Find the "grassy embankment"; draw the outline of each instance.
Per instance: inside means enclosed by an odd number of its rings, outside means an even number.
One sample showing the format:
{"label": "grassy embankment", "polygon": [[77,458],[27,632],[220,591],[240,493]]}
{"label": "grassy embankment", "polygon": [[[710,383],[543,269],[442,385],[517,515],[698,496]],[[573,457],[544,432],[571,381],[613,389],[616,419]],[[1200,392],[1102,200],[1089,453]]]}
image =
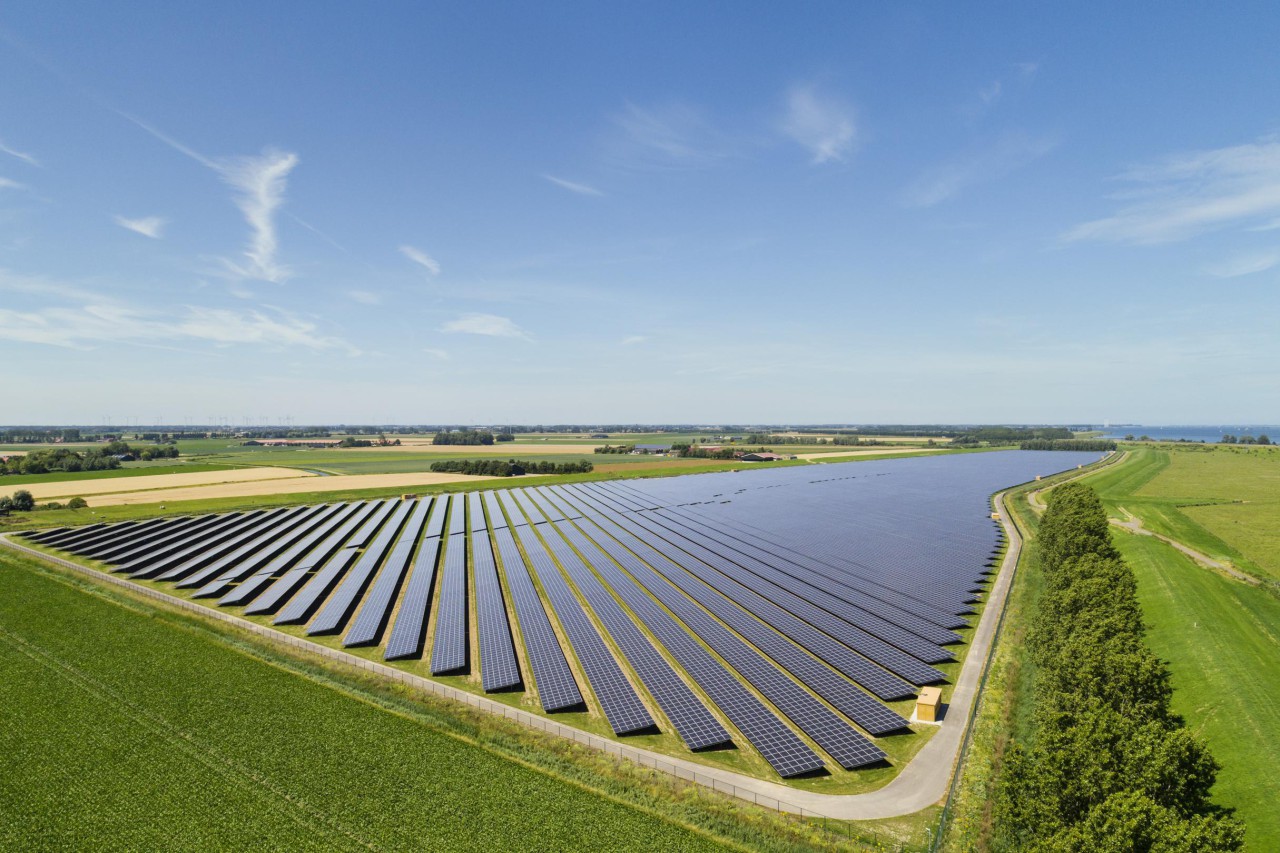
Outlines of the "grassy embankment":
{"label": "grassy embankment", "polygon": [[[12,722],[0,729],[0,799],[8,805],[0,845],[8,849],[422,847],[457,849],[700,849],[721,846],[768,850],[833,849],[838,839],[820,827],[795,821],[449,702],[416,699],[357,672],[340,672],[216,625],[8,554],[0,554],[0,583],[14,594],[0,598],[0,696]],[[874,828],[866,827],[866,840],[880,847]],[[888,837],[897,839],[895,822],[885,822]]]}
{"label": "grassy embankment", "polygon": [[[1274,755],[1280,754],[1280,601],[1268,570],[1278,559],[1273,537],[1280,526],[1280,488],[1276,487],[1280,450],[1167,445],[1127,447],[1127,458],[1085,479],[1098,491],[1113,518],[1139,517],[1145,526],[1261,579],[1255,586],[1199,565],[1161,540],[1117,530],[1113,538],[1138,578],[1140,599],[1148,625],[1147,644],[1170,665],[1175,691],[1173,705],[1222,765],[1213,795],[1220,804],[1237,809],[1247,828],[1247,850],[1280,850],[1280,817],[1274,809],[1274,793],[1280,786]],[[1021,641],[1043,582],[1033,541],[1025,550],[1006,613],[1006,624],[991,670],[946,849],[981,849],[989,828],[988,804],[1000,758],[1010,735],[1025,736],[1035,679],[1034,666],[1023,657]],[[1023,497],[1008,502],[1021,528],[1034,534],[1039,519]],[[1212,531],[1196,522],[1202,516],[1214,521]]]}

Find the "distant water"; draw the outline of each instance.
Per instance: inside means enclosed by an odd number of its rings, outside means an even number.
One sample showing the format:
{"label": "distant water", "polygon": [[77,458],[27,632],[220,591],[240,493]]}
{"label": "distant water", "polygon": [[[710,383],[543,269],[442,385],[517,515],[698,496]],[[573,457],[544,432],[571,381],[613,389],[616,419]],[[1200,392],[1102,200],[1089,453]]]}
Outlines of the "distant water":
{"label": "distant water", "polygon": [[1280,441],[1280,426],[1274,425],[1174,426],[1157,426],[1122,425],[1107,427],[1098,426],[1094,429],[1105,431],[1105,437],[1119,440],[1130,434],[1136,438],[1145,435],[1154,440],[1173,441],[1183,440],[1196,442],[1215,443],[1220,442],[1223,435],[1228,434],[1239,437],[1265,434],[1274,442]]}

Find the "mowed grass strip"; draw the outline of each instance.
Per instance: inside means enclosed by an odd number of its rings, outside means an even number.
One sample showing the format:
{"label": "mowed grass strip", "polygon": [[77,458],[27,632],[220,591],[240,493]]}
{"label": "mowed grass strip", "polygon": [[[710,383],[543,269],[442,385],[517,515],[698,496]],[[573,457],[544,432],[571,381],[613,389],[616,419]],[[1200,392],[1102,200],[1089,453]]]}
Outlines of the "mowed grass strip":
{"label": "mowed grass strip", "polygon": [[1150,538],[1116,532],[1113,537],[1137,576],[1139,599],[1149,626],[1147,642],[1157,655],[1169,661],[1174,689],[1173,708],[1187,720],[1188,727],[1209,744],[1212,752],[1222,766],[1214,792],[1215,801],[1237,809],[1247,828],[1246,849],[1257,851],[1280,851],[1280,812],[1276,808],[1276,793],[1280,788],[1280,773],[1275,760],[1280,754],[1280,599],[1260,588],[1235,581],[1199,566],[1166,544]]}
{"label": "mowed grass strip", "polygon": [[343,849],[556,850],[618,848],[660,850],[713,849],[713,842],[692,830],[520,764],[436,729],[223,645],[200,630],[128,608],[3,555],[0,564],[0,702],[7,720],[0,728],[0,798],[6,818],[0,824],[0,849]]}

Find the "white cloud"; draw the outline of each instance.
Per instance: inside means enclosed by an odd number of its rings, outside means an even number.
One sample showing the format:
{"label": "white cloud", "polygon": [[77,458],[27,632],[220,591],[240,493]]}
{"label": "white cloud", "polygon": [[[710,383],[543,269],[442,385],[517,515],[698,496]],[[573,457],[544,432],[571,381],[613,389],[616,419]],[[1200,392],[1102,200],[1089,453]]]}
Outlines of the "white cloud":
{"label": "white cloud", "polygon": [[113,221],[119,226],[136,233],[154,239],[160,239],[162,230],[167,220],[157,216],[129,219],[118,215],[113,217]]}
{"label": "white cloud", "polygon": [[1056,147],[1057,141],[1050,137],[1035,137],[1019,133],[1005,134],[993,144],[943,164],[925,173],[904,191],[903,202],[910,207],[930,207],[953,198],[969,186],[1003,177],[1046,155]]}
{"label": "white cloud", "polygon": [[7,154],[24,162],[31,166],[38,167],[41,165],[37,159],[31,155],[14,149],[9,147],[0,140],[0,153]]}
{"label": "white cloud", "polygon": [[588,196],[601,196],[604,194],[600,190],[588,185],[559,178],[548,174],[543,174],[544,179],[560,187],[576,194]]}
{"label": "white cloud", "polygon": [[346,295],[354,301],[367,305],[378,305],[382,303],[382,298],[379,294],[365,290],[356,289],[347,291]]}
{"label": "white cloud", "polygon": [[1267,226],[1280,211],[1280,142],[1271,141],[1177,154],[1130,170],[1116,177],[1130,188],[1112,197],[1125,202],[1111,216],[1079,224],[1062,235],[1065,241],[1092,240],[1149,245],[1186,239],[1208,231],[1235,226],[1250,229]]}
{"label": "white cloud", "polygon": [[1280,264],[1280,253],[1274,251],[1265,253],[1243,254],[1205,268],[1204,272],[1211,276],[1219,278],[1231,278],[1263,272]]}
{"label": "white cloud", "polygon": [[646,108],[628,103],[623,111],[612,118],[615,132],[610,144],[610,157],[616,165],[632,169],[683,169],[702,168],[716,164],[728,155],[729,145],[722,135],[714,129],[699,110],[684,104],[670,104]]}
{"label": "white cloud", "polygon": [[467,313],[454,320],[448,322],[441,327],[440,331],[447,333],[457,333],[496,337],[520,338],[531,341],[529,334],[508,318],[484,313]]}
{"label": "white cloud", "polygon": [[648,341],[650,337],[642,335],[632,335],[624,338],[620,341],[620,346],[634,346]]}
{"label": "white cloud", "polygon": [[20,190],[27,189],[25,185],[7,178],[0,176],[0,189],[9,189]]}
{"label": "white cloud", "polygon": [[417,264],[423,267],[433,276],[438,276],[441,272],[441,268],[439,264],[432,256],[421,250],[409,245],[401,245],[398,250],[412,261]]}
{"label": "white cloud", "polygon": [[341,349],[355,356],[359,351],[340,339],[319,335],[314,324],[284,312],[269,314],[256,310],[241,312],[188,305],[176,314],[139,309],[105,301],[72,307],[49,307],[26,312],[0,308],[0,339],[78,349],[88,349],[97,345],[119,343],[151,345],[163,342],[206,342],[220,345],[247,344],[269,347],[299,346],[315,350]]}
{"label": "white cloud", "polygon": [[438,348],[424,348],[422,352],[440,361],[446,361],[450,360],[450,355],[446,350]]}
{"label": "white cloud", "polygon": [[216,168],[220,177],[236,191],[235,200],[251,229],[250,239],[244,253],[248,261],[248,265],[227,264],[233,271],[248,278],[280,283],[291,275],[290,269],[276,261],[278,245],[275,226],[275,213],[282,204],[288,175],[298,162],[297,154],[268,149],[258,156],[227,159],[217,163]]}
{"label": "white cloud", "polygon": [[851,108],[837,99],[818,92],[813,86],[795,86],[787,95],[787,112],[782,124],[783,132],[809,151],[813,165],[843,161],[851,150],[855,140],[854,114]]}

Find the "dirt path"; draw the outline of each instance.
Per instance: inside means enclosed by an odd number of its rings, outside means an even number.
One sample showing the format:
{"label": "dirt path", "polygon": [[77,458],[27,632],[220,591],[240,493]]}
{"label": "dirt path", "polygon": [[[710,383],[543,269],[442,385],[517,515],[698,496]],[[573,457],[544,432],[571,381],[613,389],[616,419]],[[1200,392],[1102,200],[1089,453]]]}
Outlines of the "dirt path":
{"label": "dirt path", "polygon": [[1201,566],[1221,572],[1239,581],[1255,586],[1260,583],[1256,578],[1236,570],[1227,563],[1217,560],[1167,536],[1145,528],[1140,518],[1121,507],[1120,511],[1124,513],[1127,520],[1109,519],[1111,524],[1134,534],[1154,537],[1171,546],[1188,557]]}

